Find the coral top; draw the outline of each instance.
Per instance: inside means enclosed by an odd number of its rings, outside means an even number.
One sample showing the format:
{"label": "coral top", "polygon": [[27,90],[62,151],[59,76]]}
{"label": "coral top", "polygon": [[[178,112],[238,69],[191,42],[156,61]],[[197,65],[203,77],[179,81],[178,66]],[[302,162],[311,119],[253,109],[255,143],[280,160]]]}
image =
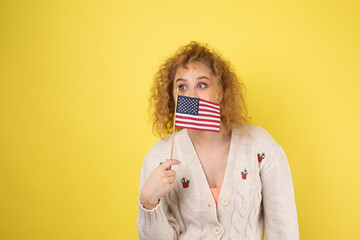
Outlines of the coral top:
{"label": "coral top", "polygon": [[221,187],[217,188],[210,188],[212,195],[215,201],[216,205],[217,206],[219,195],[220,195]]}

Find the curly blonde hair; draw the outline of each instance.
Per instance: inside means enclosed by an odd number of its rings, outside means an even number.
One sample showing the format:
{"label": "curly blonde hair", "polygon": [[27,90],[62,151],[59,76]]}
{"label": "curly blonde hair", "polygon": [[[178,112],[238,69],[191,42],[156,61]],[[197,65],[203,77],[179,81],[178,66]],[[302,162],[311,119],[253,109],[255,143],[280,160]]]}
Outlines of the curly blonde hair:
{"label": "curly blonde hair", "polygon": [[[244,84],[240,81],[231,67],[229,62],[222,59],[220,55],[213,50],[209,49],[207,44],[202,44],[192,40],[190,43],[179,48],[175,54],[167,59],[159,68],[155,75],[151,91],[151,95],[149,101],[150,106],[149,110],[152,118],[153,128],[153,133],[159,137],[164,138],[172,133],[175,103],[173,96],[173,83],[176,72],[179,67],[186,67],[187,63],[198,62],[205,64],[212,72],[218,84],[223,89],[223,98],[220,103],[221,115],[221,122],[228,130],[248,124],[252,121],[250,116],[249,118],[244,96],[246,89]],[[176,132],[181,129],[176,127]]]}

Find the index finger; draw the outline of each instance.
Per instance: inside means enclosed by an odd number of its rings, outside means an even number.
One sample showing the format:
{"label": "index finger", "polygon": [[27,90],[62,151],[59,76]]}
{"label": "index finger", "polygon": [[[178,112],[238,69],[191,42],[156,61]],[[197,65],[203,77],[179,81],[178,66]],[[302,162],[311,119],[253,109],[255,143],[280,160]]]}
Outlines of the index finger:
{"label": "index finger", "polygon": [[178,160],[174,159],[169,159],[167,160],[160,165],[160,167],[161,167],[167,170],[170,170],[172,165],[177,164],[178,164],[182,163]]}

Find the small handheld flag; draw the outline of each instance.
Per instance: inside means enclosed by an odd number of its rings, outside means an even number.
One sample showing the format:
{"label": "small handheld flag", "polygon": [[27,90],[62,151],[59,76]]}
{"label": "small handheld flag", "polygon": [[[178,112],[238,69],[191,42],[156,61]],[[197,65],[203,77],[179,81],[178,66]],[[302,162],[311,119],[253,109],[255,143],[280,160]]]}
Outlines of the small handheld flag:
{"label": "small handheld flag", "polygon": [[219,104],[208,101],[202,99],[183,96],[178,96],[176,109],[175,124],[176,127],[192,129],[207,131],[220,132],[220,108]]}

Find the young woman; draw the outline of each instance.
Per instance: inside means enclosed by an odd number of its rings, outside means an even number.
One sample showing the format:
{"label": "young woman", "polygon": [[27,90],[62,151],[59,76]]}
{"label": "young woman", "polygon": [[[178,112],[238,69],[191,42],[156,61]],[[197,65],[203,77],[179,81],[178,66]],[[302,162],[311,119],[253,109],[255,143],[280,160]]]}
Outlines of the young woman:
{"label": "young woman", "polygon": [[[262,240],[265,232],[267,240],[299,240],[299,233],[294,193],[290,169],[284,150],[264,128],[250,124],[244,99],[244,85],[239,82],[236,75],[228,63],[206,45],[192,42],[181,48],[161,66],[155,77],[150,103],[153,113],[153,125],[155,132],[163,138],[153,146],[145,157],[141,171],[140,180],[137,226],[139,239],[247,239]],[[179,95],[200,99],[219,104],[221,116],[220,132],[205,131],[188,128],[181,129],[175,128],[173,159],[169,159],[171,148],[176,96],[176,89],[179,89]]]}

